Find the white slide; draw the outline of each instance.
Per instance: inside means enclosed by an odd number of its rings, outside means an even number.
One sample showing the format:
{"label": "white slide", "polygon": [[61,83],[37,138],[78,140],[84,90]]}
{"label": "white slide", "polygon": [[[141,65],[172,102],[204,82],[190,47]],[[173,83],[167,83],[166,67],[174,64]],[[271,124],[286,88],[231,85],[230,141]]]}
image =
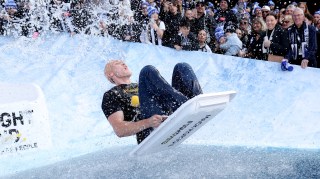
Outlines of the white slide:
{"label": "white slide", "polygon": [[40,87],[34,84],[16,84],[0,83],[0,157],[13,154],[14,155],[28,151],[36,151],[40,149],[47,149],[52,147],[50,127],[48,113],[43,93]]}
{"label": "white slide", "polygon": [[177,146],[189,137],[206,123],[213,118],[223,110],[224,110],[228,103],[235,97],[236,93],[235,91],[225,91],[227,92],[212,93],[199,95],[189,100],[178,108],[175,112],[171,115],[157,128],[142,142],[130,152],[130,156],[136,156],[148,154],[157,152],[161,151]]}

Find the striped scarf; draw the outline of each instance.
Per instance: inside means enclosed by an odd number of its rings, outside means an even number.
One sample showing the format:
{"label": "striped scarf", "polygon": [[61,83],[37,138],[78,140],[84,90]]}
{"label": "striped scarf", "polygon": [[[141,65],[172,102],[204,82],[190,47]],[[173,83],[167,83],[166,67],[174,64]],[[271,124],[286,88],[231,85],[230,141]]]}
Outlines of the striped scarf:
{"label": "striped scarf", "polygon": [[293,26],[288,30],[290,43],[291,44],[292,54],[294,60],[297,60],[298,55],[302,55],[303,58],[306,57],[308,45],[309,43],[309,30],[308,25],[304,22],[302,26],[303,28],[303,32],[304,33],[300,34],[298,29],[295,24],[294,26]]}

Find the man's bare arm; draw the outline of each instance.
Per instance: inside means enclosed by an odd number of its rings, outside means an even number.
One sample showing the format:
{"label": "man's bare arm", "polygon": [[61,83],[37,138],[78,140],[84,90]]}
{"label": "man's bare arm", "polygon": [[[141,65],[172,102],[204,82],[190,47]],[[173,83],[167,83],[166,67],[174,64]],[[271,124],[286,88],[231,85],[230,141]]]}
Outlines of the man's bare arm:
{"label": "man's bare arm", "polygon": [[146,119],[140,120],[136,122],[132,122],[124,121],[124,116],[123,111],[117,111],[109,116],[108,119],[109,122],[113,128],[114,131],[118,137],[124,137],[133,135],[147,128],[154,127],[158,127],[164,119],[163,116],[159,115],[154,115],[151,117]]}

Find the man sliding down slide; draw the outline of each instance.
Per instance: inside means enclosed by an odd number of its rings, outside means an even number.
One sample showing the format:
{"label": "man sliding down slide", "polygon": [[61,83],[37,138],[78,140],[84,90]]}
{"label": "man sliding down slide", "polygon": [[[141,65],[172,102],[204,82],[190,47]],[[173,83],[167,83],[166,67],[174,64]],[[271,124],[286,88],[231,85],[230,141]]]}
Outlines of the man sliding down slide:
{"label": "man sliding down slide", "polygon": [[150,65],[144,67],[141,71],[139,77],[139,84],[131,82],[130,78],[132,73],[126,64],[121,60],[111,60],[106,65],[104,71],[105,77],[112,83],[116,85],[108,91],[104,93],[102,104],[102,109],[113,129],[118,137],[130,136],[136,134],[138,144],[140,143],[157,127],[171,114],[176,110],[184,103],[188,100],[202,93],[202,90],[195,74],[190,65],[186,63],[179,63],[175,65],[172,77],[172,86],[161,76],[156,68]]}

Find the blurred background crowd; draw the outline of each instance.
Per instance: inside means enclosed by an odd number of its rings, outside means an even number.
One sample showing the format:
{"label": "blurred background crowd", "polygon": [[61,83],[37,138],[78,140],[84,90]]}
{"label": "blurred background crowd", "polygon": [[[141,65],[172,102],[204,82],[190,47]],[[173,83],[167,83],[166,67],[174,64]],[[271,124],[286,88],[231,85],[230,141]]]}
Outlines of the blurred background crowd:
{"label": "blurred background crowd", "polygon": [[23,36],[34,38],[49,33],[68,33],[72,36],[76,34],[82,34],[104,36],[112,36],[120,40],[164,46],[178,50],[199,51],[264,60],[278,61],[285,58],[291,63],[303,66],[319,67],[320,25],[320,11],[317,2],[265,1],[231,0],[47,0],[2,0],[0,8],[0,34],[4,36],[12,36],[16,37]]}

